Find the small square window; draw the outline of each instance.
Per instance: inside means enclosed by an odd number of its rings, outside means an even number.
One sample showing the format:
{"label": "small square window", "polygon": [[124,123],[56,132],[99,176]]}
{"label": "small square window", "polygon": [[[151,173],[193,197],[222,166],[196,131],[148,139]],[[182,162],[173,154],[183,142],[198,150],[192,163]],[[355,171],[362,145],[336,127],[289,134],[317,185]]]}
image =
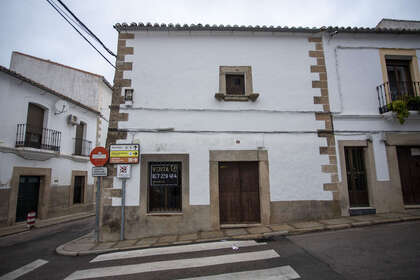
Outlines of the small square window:
{"label": "small square window", "polygon": [[252,73],[251,66],[219,66],[219,92],[215,93],[215,98],[220,101],[254,101],[258,98],[259,94],[253,92],[252,81]]}
{"label": "small square window", "polygon": [[226,74],[226,94],[235,95],[245,95],[245,88],[244,79],[244,75],[236,75]]}
{"label": "small square window", "polygon": [[125,89],[125,93],[124,98],[125,101],[131,101],[132,103],[133,99],[133,91],[135,90],[131,89]]}

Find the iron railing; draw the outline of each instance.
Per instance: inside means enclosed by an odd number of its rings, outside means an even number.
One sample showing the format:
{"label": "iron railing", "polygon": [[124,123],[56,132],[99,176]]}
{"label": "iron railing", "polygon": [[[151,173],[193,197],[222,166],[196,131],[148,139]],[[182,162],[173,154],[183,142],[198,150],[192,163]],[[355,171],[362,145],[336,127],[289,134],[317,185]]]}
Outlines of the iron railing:
{"label": "iron railing", "polygon": [[92,142],[82,138],[73,138],[74,146],[74,155],[87,156],[91,155],[90,154]]}
{"label": "iron railing", "polygon": [[40,149],[50,150],[59,152],[60,150],[61,136],[61,132],[55,130],[44,128],[35,127],[27,124],[17,124],[16,144],[14,145],[17,147],[28,147]]}
{"label": "iron railing", "polygon": [[[391,110],[387,107],[392,101],[399,100],[407,101],[411,97],[419,96],[420,92],[420,82],[414,81],[416,82],[386,82],[376,87],[377,91],[379,104],[379,112],[382,114]],[[416,110],[416,108],[407,108],[410,110]]]}

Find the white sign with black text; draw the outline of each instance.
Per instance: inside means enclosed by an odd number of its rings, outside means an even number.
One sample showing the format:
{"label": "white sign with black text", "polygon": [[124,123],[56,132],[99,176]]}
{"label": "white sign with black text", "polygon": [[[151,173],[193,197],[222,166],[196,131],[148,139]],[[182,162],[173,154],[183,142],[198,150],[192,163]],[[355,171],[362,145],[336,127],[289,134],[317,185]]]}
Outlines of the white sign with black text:
{"label": "white sign with black text", "polygon": [[129,164],[118,164],[117,167],[117,177],[120,178],[130,178],[131,176],[131,165]]}
{"label": "white sign with black text", "polygon": [[92,176],[96,177],[100,177],[107,176],[107,167],[93,167],[92,170]]}

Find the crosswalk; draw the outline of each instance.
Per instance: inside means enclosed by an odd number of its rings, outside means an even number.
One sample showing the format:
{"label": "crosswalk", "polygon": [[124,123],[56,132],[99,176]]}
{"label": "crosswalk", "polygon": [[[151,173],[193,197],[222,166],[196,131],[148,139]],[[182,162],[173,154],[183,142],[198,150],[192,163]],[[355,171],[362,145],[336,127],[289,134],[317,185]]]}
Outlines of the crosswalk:
{"label": "crosswalk", "polygon": [[[285,264],[279,265],[280,255],[274,250],[268,247],[266,243],[260,243],[253,241],[223,241],[217,242],[195,244],[169,247],[153,248],[105,254],[100,255],[91,260],[85,269],[75,271],[66,277],[65,280],[91,279],[99,279],[103,277],[110,277],[106,279],[154,279],[217,280],[228,279],[232,280],[261,279],[272,279],[283,280],[300,278],[299,274],[289,265]],[[159,276],[161,273],[164,277]]]}
{"label": "crosswalk", "polygon": [[19,268],[0,277],[0,280],[13,280],[18,278],[33,271],[38,268],[48,263],[48,261],[42,259],[38,259]]}

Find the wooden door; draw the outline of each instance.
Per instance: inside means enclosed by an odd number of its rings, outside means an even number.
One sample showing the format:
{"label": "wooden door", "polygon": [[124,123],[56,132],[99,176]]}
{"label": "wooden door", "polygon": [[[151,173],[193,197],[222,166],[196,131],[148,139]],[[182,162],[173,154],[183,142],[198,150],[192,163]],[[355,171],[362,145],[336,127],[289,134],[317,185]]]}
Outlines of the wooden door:
{"label": "wooden door", "polygon": [[219,165],[219,198],[220,224],[249,223],[258,223],[260,219],[259,182],[258,166],[258,162],[221,162]]}
{"label": "wooden door", "polygon": [[347,176],[347,181],[349,196],[350,207],[364,207],[369,206],[369,200],[367,184],[367,177],[365,165],[365,156],[363,147],[345,147],[346,170]]}
{"label": "wooden door", "polygon": [[29,102],[28,109],[25,140],[25,146],[30,147],[37,148],[41,148],[42,141],[42,137],[44,118],[44,110],[40,107]]}
{"label": "wooden door", "polygon": [[36,211],[37,213],[40,182],[40,177],[34,176],[20,176],[19,181],[19,186],[17,202],[16,217],[16,222],[25,221],[27,217],[27,213],[31,211]]}
{"label": "wooden door", "polygon": [[420,204],[420,146],[415,147],[413,146],[398,146],[397,149],[398,160],[400,175],[401,182],[403,195],[403,200],[405,205],[413,205]]}

